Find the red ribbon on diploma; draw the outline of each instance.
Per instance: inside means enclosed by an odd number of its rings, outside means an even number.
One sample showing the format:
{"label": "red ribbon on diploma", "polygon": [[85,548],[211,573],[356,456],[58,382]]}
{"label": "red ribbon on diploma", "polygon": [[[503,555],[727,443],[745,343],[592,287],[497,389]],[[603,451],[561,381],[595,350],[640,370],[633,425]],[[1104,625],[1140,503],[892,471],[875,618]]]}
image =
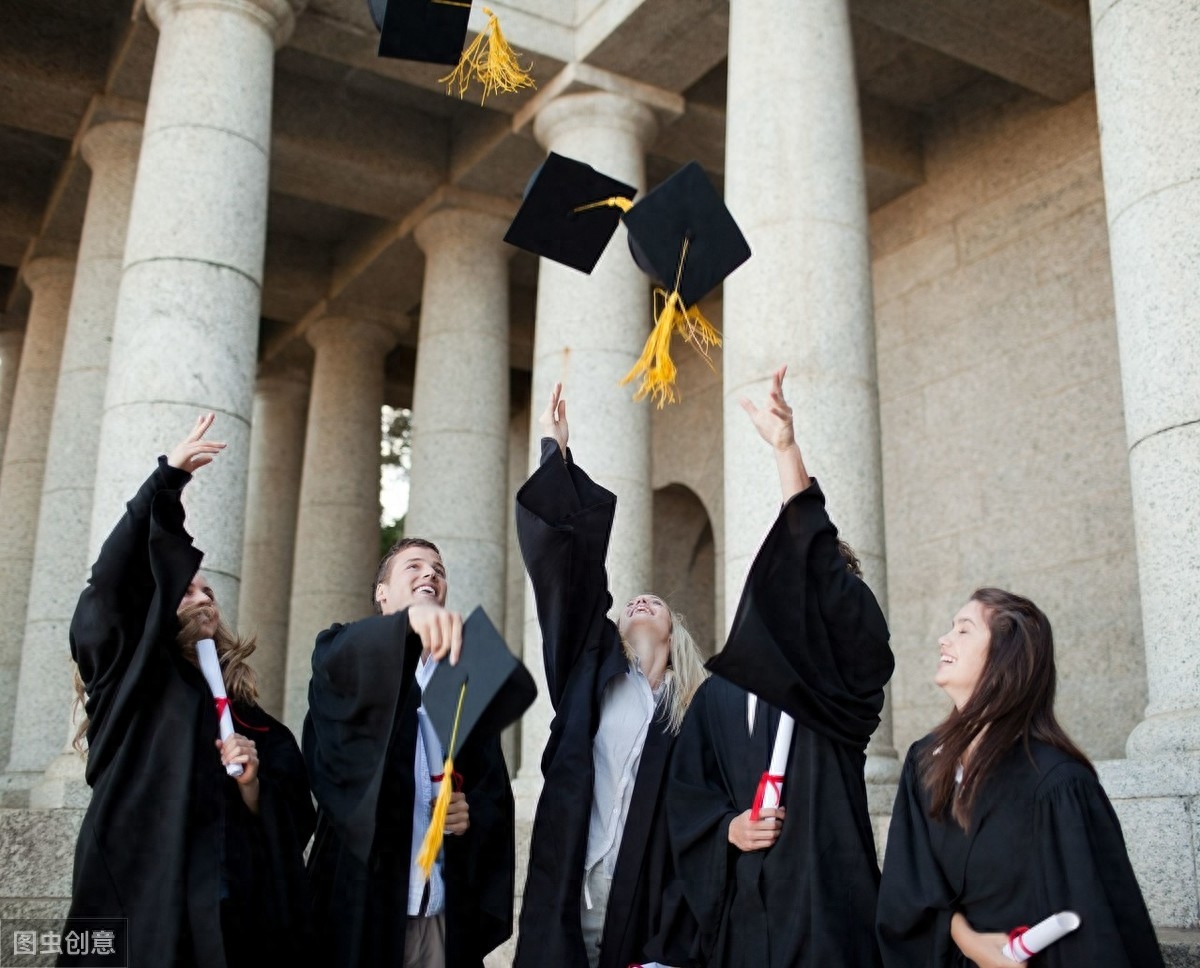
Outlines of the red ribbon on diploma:
{"label": "red ribbon on diploma", "polygon": [[1032,958],[1035,952],[1029,950],[1023,942],[1022,938],[1025,933],[1030,930],[1029,926],[1021,926],[1010,930],[1008,937],[1008,941],[1015,951],[1019,947],[1021,951],[1028,958]]}
{"label": "red ribbon on diploma", "polygon": [[751,810],[750,818],[753,823],[760,819],[760,812],[763,807],[764,797],[769,787],[775,794],[776,802],[781,801],[782,787],[785,777],[781,774],[772,774],[765,771],[760,778]]}

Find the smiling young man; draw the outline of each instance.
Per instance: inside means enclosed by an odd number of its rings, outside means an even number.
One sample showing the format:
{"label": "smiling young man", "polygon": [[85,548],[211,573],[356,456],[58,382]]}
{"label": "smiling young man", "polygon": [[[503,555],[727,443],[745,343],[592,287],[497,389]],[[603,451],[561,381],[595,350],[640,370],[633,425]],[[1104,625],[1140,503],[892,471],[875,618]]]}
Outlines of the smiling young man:
{"label": "smiling young man", "polygon": [[456,661],[462,638],[462,618],[444,608],[447,589],[445,566],[435,544],[417,537],[399,541],[381,561],[374,588],[375,617],[329,628],[316,639],[303,746],[319,808],[317,830],[308,866],[314,894],[320,963],[339,966],[404,966],[408,968],[474,968],[511,933],[514,857],[513,802],[506,768],[497,737],[470,738],[455,762],[455,788],[446,819],[444,848],[427,880],[415,861],[430,823],[434,784],[441,780],[441,759],[431,763],[426,747],[437,744],[422,706],[422,692],[441,658]]}

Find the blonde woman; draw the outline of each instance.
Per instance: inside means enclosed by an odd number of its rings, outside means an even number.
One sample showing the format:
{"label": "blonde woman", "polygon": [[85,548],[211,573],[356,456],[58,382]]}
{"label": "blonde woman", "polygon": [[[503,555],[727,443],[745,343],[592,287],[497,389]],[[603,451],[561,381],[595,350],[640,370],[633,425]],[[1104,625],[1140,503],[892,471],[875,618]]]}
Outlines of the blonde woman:
{"label": "blonde woman", "polygon": [[606,617],[611,605],[604,560],[615,512],[616,496],[592,481],[573,461],[561,384],[556,384],[540,423],[544,433],[540,466],[517,494],[517,530],[524,561],[532,583],[542,637],[547,686],[556,714],[542,759],[545,783],[535,818],[515,963],[518,968],[619,968],[650,961],[688,965],[695,932],[673,872],[665,824],[664,802],[668,762],[688,705],[706,675],[699,652],[681,619],[655,594],[639,594],[621,606],[616,623]]}

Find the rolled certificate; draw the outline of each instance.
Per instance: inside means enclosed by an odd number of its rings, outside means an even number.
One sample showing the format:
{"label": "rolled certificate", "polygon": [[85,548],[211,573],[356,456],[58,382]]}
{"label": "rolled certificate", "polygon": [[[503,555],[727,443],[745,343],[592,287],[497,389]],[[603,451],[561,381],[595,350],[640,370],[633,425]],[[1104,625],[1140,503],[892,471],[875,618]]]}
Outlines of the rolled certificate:
{"label": "rolled certificate", "polygon": [[444,754],[434,726],[423,706],[418,708],[418,723],[420,736],[424,745],[428,767],[431,776],[432,798],[436,800],[440,791],[441,777],[441,771],[444,760]]}
{"label": "rolled certificate", "polygon": [[768,770],[761,777],[751,811],[751,821],[758,821],[762,809],[772,809],[779,806],[782,798],[783,783],[790,751],[794,727],[794,719],[785,713],[781,713],[772,754]]}
{"label": "rolled certificate", "polygon": [[1078,928],[1081,922],[1078,915],[1070,911],[1064,911],[1049,917],[1031,928],[1019,928],[1010,933],[1009,940],[1002,950],[1002,954],[1011,961],[1019,963],[1025,962],[1044,949]]}
{"label": "rolled certificate", "polygon": [[[220,740],[224,741],[234,733],[234,728],[214,640],[210,638],[198,640],[196,647],[200,668],[214,697],[218,719]],[[242,764],[232,763],[226,765],[226,773],[232,777],[240,777],[244,772]]]}

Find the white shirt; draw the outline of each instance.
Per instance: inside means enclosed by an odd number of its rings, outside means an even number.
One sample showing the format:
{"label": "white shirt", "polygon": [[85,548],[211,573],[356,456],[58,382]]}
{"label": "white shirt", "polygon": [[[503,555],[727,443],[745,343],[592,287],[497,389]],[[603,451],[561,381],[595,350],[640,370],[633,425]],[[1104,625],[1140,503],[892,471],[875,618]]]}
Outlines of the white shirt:
{"label": "white shirt", "polygon": [[[413,819],[407,911],[408,916],[433,916],[443,913],[445,905],[445,891],[442,873],[442,857],[440,853],[432,869],[428,884],[429,896],[424,912],[421,911],[421,902],[425,894],[426,884],[424,874],[416,861],[431,821],[433,790],[430,766],[423,739],[418,731],[414,759],[414,780]],[[431,658],[419,660],[416,672],[416,683],[423,690],[428,683],[438,662]],[[434,768],[440,773],[443,763],[437,763]],[[418,730],[421,730],[421,715],[418,713]],[[444,782],[451,782],[449,777]]]}
{"label": "white shirt", "polygon": [[585,877],[598,867],[606,877],[611,877],[615,868],[623,831],[629,810],[642,751],[663,687],[653,690],[635,660],[625,675],[617,676],[608,684],[601,701],[599,726],[593,742],[594,786],[585,864]]}

